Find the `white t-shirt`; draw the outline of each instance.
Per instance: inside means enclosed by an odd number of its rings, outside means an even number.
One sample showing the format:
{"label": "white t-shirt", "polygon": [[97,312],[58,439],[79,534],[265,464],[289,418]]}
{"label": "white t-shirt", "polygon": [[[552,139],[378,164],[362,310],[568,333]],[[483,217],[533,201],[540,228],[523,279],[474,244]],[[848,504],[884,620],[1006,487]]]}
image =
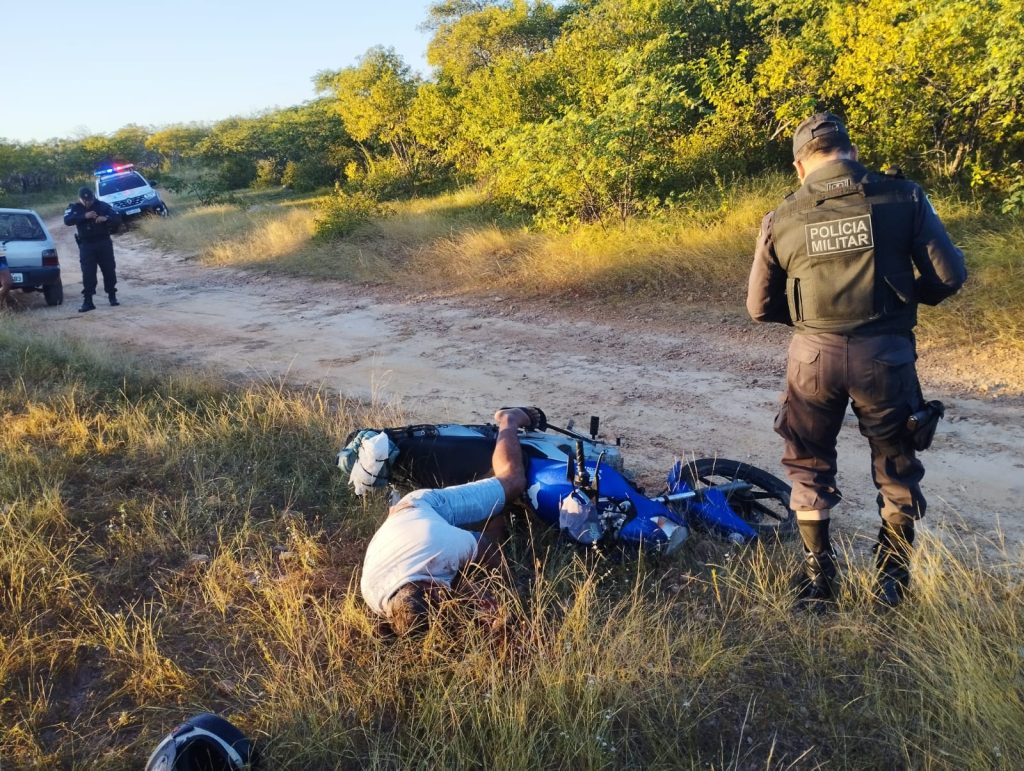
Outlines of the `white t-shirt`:
{"label": "white t-shirt", "polygon": [[504,505],[504,493],[500,482],[492,478],[478,482],[437,490],[421,490],[408,494],[394,507],[369,544],[364,562],[360,585],[362,595],[369,608],[380,615],[386,614],[385,604],[400,587],[410,582],[426,580],[448,587],[461,568],[477,556],[478,534],[457,527],[452,522],[463,524],[479,521],[499,512]]}

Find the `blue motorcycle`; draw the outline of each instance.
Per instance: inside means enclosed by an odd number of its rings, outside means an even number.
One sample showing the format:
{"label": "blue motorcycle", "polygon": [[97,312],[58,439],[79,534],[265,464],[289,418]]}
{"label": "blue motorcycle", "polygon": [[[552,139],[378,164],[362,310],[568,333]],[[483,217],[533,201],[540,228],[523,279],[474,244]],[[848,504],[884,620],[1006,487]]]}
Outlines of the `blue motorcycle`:
{"label": "blue motorcycle", "polygon": [[[665,490],[649,496],[625,470],[619,444],[598,440],[599,418],[592,417],[588,436],[573,430],[572,423],[562,429],[543,421],[537,430],[520,431],[528,484],[524,503],[542,521],[556,527],[571,541],[588,546],[620,545],[663,555],[675,552],[695,530],[736,544],[746,545],[768,537],[786,538],[796,533],[796,520],[790,505],[790,485],[764,470],[733,460],[710,458],[675,462],[667,476]],[[491,424],[427,424],[352,432],[337,459],[341,469],[365,477],[363,483],[356,482],[357,490],[388,485],[404,489],[433,488],[465,483],[489,476],[498,427]],[[368,471],[366,459],[376,453]]]}

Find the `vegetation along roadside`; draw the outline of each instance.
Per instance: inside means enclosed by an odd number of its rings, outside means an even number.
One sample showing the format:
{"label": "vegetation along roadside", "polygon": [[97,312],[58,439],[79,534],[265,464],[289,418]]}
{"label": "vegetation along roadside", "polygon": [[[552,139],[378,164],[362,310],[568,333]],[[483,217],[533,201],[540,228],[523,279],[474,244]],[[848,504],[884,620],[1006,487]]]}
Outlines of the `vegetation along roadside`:
{"label": "vegetation along roadside", "polygon": [[[111,159],[133,161],[160,185],[205,208],[153,235],[221,262],[252,263],[310,275],[369,277],[415,284],[425,276],[462,287],[517,287],[529,292],[570,291],[612,297],[644,291],[665,302],[724,302],[738,308],[757,220],[794,181],[789,141],[797,122],[821,107],[843,115],[869,167],[898,166],[925,185],[967,256],[973,277],[960,298],[923,317],[922,338],[944,344],[1021,349],[1024,208],[1024,24],[1019,1],[891,0],[805,5],[757,0],[718,4],[694,0],[604,0],[576,3],[487,0],[431,3],[426,10],[428,73],[418,73],[389,47],[372,46],[352,65],[314,74],[318,97],[304,104],[206,124],[124,127],[111,134],[29,143],[0,141],[0,204],[35,202],[68,190]],[[315,205],[285,204],[281,189],[296,197],[320,194]]]}
{"label": "vegetation along roadside", "polygon": [[[680,306],[711,305],[742,313],[753,245],[761,217],[791,185],[782,175],[771,175],[727,188],[713,188],[691,196],[690,203],[660,215],[609,228],[596,224],[578,225],[567,231],[535,228],[504,213],[482,192],[474,189],[382,204],[349,203],[351,196],[341,192],[320,197],[244,195],[238,203],[202,207],[184,202],[175,218],[146,221],[141,231],[160,246],[200,257],[204,262],[326,279],[389,282],[412,290],[475,292],[494,290],[537,297],[557,295]],[[1024,349],[1024,215],[997,214],[982,203],[950,194],[934,196],[934,203],[968,260],[970,281],[960,295],[938,308],[922,308],[919,329],[924,343],[968,350],[982,346],[1014,352]],[[318,227],[330,217],[337,228],[319,236]]]}

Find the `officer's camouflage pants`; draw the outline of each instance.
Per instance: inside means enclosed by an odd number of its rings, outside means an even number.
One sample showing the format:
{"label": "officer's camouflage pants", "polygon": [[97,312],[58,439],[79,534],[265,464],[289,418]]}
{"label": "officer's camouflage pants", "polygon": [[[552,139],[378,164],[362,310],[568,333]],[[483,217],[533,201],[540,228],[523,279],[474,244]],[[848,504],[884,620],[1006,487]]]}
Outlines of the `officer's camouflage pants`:
{"label": "officer's camouflage pants", "polygon": [[896,524],[906,524],[925,515],[926,502],[918,485],[925,472],[905,434],[906,419],[918,405],[920,393],[915,366],[915,347],[912,337],[893,334],[857,338],[833,334],[795,334],[790,344],[785,400],[776,418],[775,429],[785,440],[783,463],[793,487],[791,505],[796,511],[830,509],[842,499],[836,485],[836,440],[850,401],[862,432],[871,447],[873,481],[879,492],[878,500],[881,517]]}

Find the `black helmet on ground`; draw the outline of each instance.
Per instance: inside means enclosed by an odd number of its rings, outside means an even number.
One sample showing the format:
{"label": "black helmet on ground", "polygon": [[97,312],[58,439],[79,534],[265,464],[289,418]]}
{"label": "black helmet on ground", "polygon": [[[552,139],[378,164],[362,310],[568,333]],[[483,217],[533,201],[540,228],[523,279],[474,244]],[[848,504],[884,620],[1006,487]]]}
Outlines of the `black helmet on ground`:
{"label": "black helmet on ground", "polygon": [[227,720],[210,713],[205,713],[193,717],[181,724],[162,740],[147,762],[146,771],[246,771],[255,760],[252,742]]}

